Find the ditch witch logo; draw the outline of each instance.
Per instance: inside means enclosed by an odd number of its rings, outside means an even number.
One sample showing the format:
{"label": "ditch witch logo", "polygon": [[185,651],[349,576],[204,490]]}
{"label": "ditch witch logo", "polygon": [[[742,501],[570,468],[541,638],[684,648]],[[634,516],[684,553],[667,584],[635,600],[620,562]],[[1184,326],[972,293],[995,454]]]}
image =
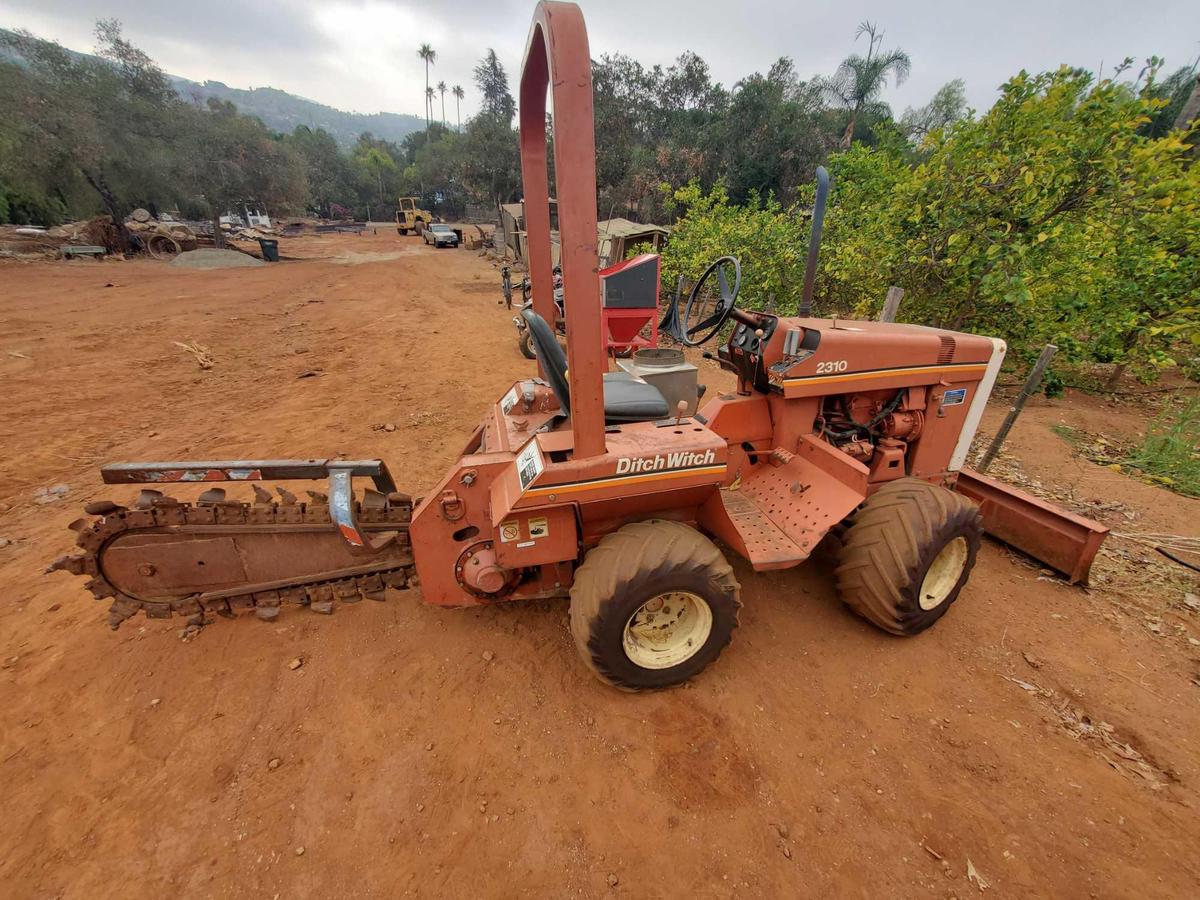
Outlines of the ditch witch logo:
{"label": "ditch witch logo", "polygon": [[715,452],[711,448],[703,453],[682,451],[646,458],[635,458],[623,457],[617,459],[616,475],[652,472],[712,465],[716,462]]}

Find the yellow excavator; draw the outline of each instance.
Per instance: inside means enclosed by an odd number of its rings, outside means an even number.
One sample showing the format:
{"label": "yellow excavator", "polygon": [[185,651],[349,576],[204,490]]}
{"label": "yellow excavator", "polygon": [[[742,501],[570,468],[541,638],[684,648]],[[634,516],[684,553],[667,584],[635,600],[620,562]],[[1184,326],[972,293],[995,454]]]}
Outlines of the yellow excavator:
{"label": "yellow excavator", "polygon": [[433,217],[431,212],[420,208],[418,204],[419,198],[411,197],[399,197],[396,215],[397,230],[400,235],[407,235],[410,230],[419,236],[432,221]]}

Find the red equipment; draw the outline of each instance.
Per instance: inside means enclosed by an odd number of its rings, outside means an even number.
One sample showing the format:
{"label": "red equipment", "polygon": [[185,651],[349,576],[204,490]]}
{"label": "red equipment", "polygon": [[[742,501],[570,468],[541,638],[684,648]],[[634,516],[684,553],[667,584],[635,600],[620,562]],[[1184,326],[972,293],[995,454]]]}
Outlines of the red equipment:
{"label": "red equipment", "polygon": [[[711,534],[762,571],[798,565],[836,525],[842,538],[837,577],[841,598],[864,618],[895,634],[914,634],[933,624],[960,595],[973,565],[982,530],[978,507],[950,489],[955,483],[1006,349],[1000,340],[916,326],[781,316],[738,309],[739,266],[728,256],[711,265],[693,290],[678,327],[692,345],[714,337],[730,319],[737,325],[716,358],[737,376],[736,391],[717,396],[692,418],[671,410],[656,387],[623,373],[605,373],[605,350],[595,337],[605,324],[597,262],[590,55],[582,15],[574,4],[543,2],[536,8],[520,82],[521,146],[534,307],[522,313],[537,347],[541,378],[520,380],[486,412],[455,465],[415,507],[379,462],[334,460],[119,464],[101,469],[108,484],[329,478],[329,492],[304,503],[281,487],[278,501],[256,484],[253,504],[229,499],[214,487],[189,504],[146,489],[131,508],[110,500],[88,505],[92,519],[74,522],[80,552],[50,566],[89,577],[88,587],[99,598],[112,598],[112,627],[140,609],[150,616],[226,614],[250,608],[269,620],[288,602],[329,613],[334,600],[381,599],[385,588],[419,584],[426,602],[448,607],[570,595],[571,629],[584,662],[604,681],[629,690],[680,683],[710,664],[730,641],[740,605],[739,583]],[[554,96],[555,159],[569,360],[555,338],[545,126],[547,87]],[[811,300],[817,241],[828,182],[820,179],[804,306]],[[714,311],[702,311],[697,299],[715,281],[721,300]],[[372,477],[375,486],[357,498],[350,488],[354,477]],[[988,501],[1003,506],[1028,505],[1001,490]]]}

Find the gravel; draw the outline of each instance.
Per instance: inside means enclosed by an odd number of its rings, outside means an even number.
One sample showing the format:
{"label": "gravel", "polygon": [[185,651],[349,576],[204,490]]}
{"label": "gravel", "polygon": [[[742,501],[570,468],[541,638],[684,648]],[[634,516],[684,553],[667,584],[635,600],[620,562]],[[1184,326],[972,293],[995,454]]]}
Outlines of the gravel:
{"label": "gravel", "polygon": [[203,248],[178,254],[169,264],[171,267],[203,270],[261,266],[267,264],[262,260],[234,250],[211,248]]}

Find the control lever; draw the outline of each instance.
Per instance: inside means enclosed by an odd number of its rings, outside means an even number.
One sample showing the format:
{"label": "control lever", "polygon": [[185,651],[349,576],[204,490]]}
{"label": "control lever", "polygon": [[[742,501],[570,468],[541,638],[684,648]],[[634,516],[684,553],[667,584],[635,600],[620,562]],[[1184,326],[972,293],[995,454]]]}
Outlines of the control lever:
{"label": "control lever", "polygon": [[722,368],[732,372],[736,373],[737,369],[730,363],[709,351],[705,351],[701,354],[703,358],[717,363]]}

